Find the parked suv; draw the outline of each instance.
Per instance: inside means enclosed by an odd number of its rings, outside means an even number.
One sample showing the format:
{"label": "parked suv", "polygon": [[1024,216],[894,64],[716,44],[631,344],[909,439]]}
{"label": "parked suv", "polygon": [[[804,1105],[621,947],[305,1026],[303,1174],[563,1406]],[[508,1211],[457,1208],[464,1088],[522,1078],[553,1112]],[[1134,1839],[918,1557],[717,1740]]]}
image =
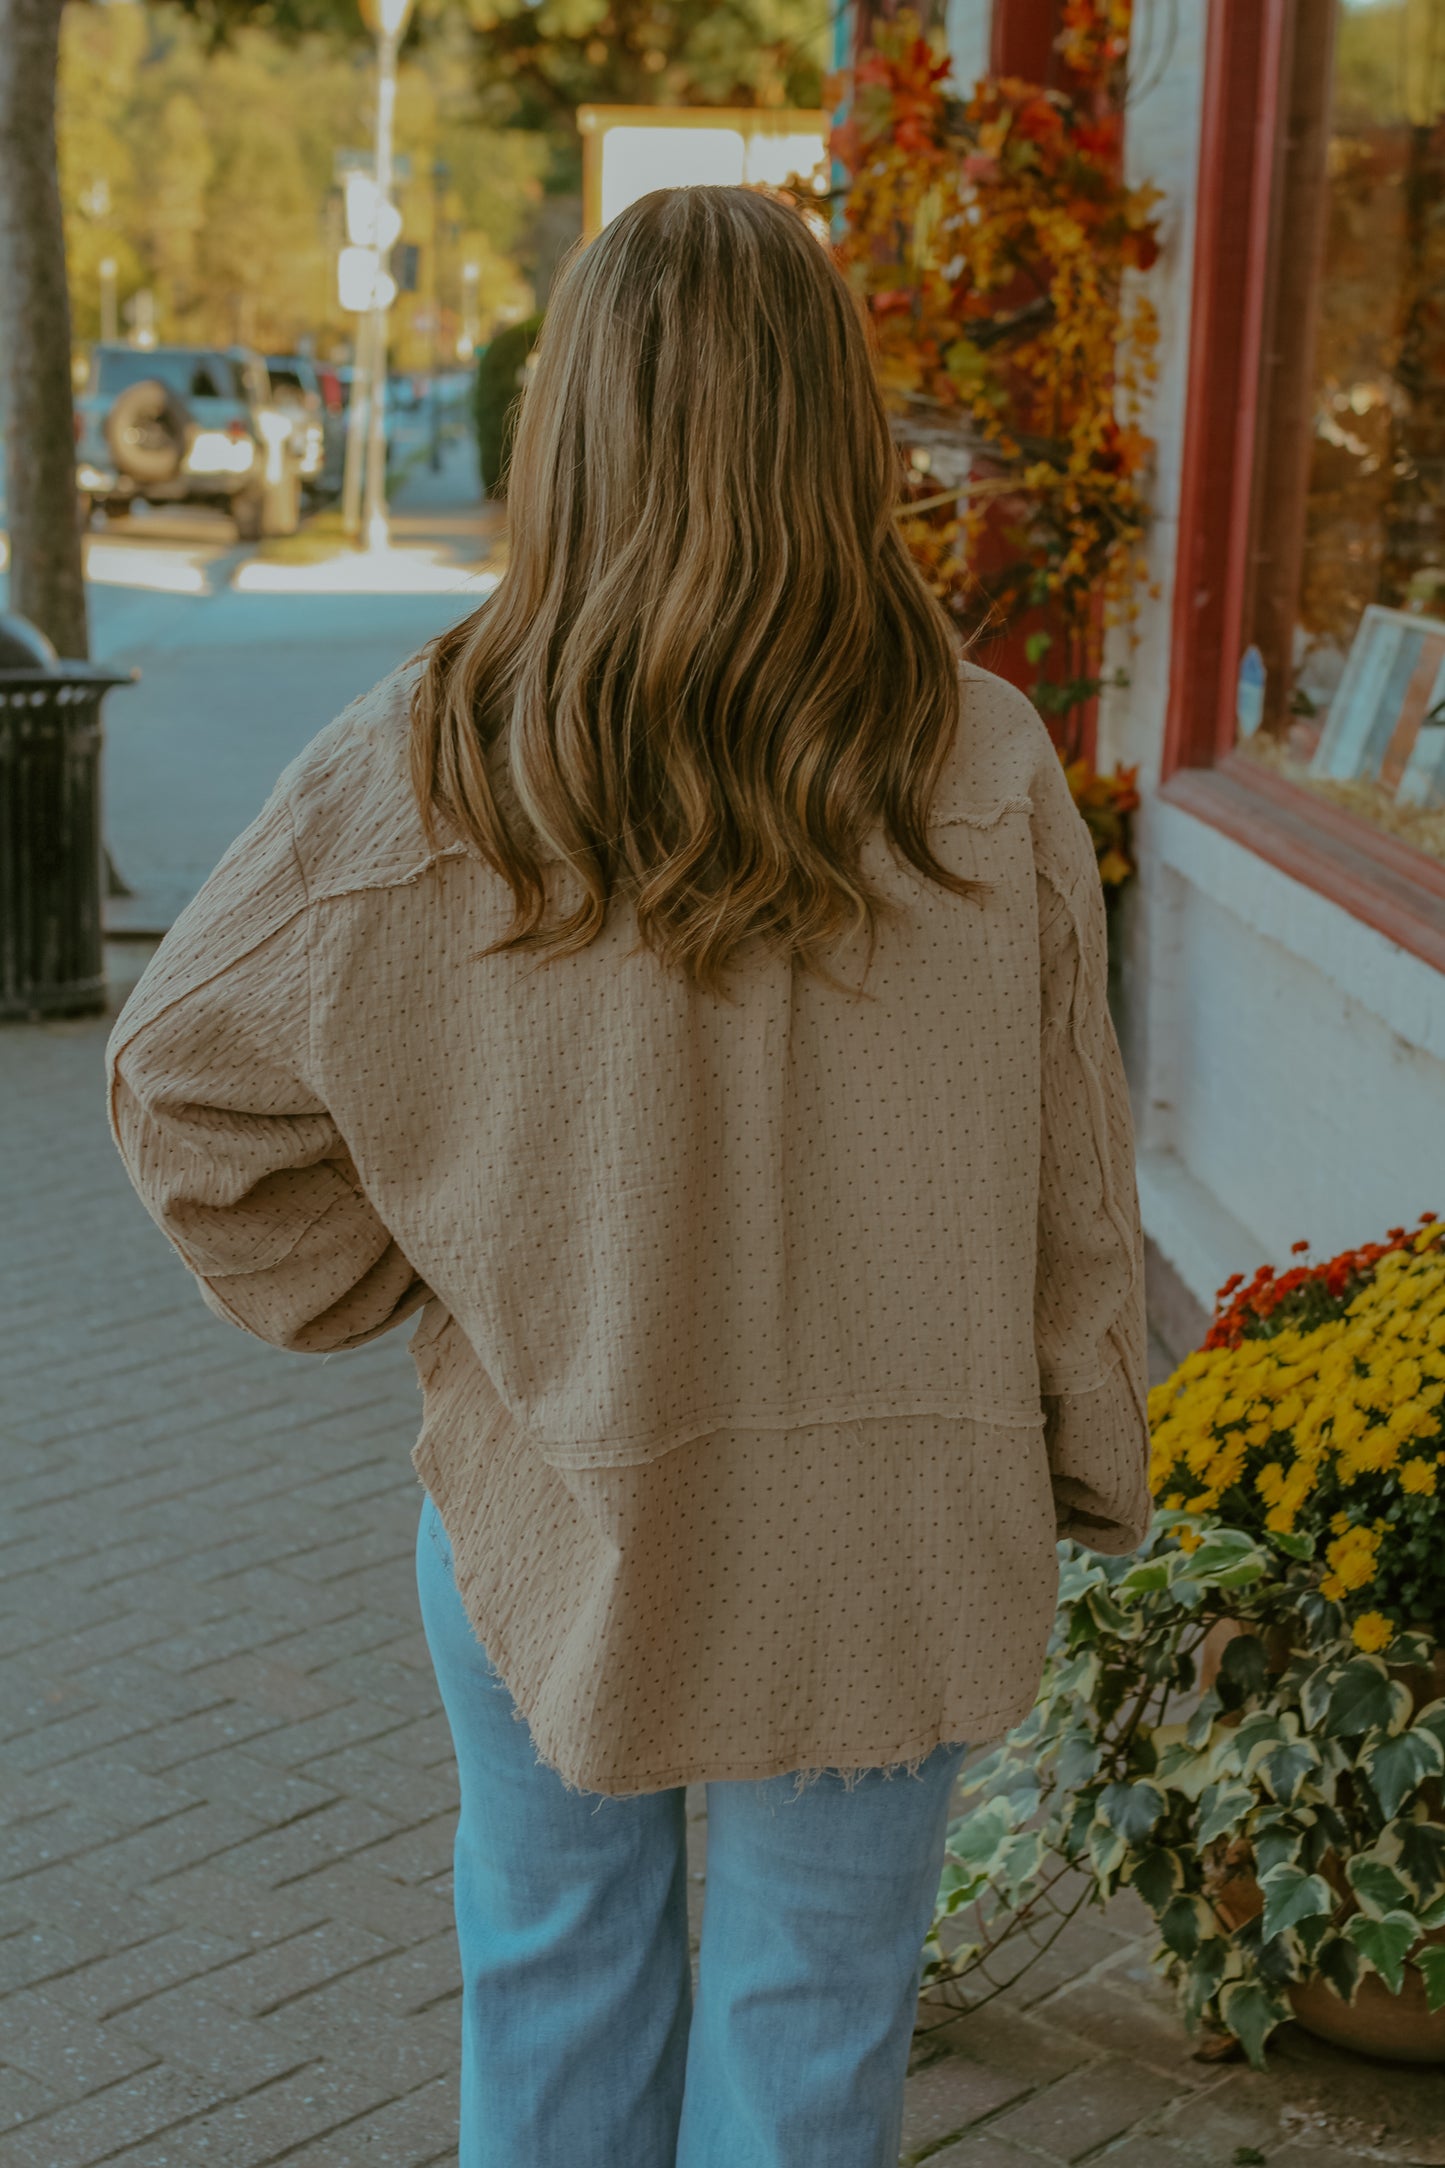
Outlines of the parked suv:
{"label": "parked suv", "polygon": [[333,372],[318,367],[315,361],[305,355],[267,356],[267,367],[273,398],[292,415],[293,443],[306,496],[322,502],[341,493],[345,452],[345,414],[339,384]]}
{"label": "parked suv", "polygon": [[274,401],[264,360],[248,350],[172,346],[146,349],[103,343],[93,350],[86,389],[77,403],[77,480],[84,511],[99,504],[109,513],[124,512],[134,501],[210,503],[230,512],[242,540],[295,532],[301,514],[301,480],[293,443],[292,417]]}

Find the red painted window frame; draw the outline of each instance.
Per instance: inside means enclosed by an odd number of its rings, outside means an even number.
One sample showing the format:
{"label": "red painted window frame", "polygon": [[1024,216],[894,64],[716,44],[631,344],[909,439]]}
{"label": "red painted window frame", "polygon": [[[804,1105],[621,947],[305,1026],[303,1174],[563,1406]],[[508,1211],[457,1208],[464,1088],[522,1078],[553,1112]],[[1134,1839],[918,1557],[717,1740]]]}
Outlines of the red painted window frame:
{"label": "red painted window frame", "polygon": [[1055,43],[1061,24],[1061,0],[994,0],[991,22],[989,69],[991,76],[1020,78],[1031,83],[1053,85],[1058,70]]}
{"label": "red painted window frame", "polygon": [[1189,362],[1171,634],[1171,673],[1162,762],[1162,798],[1221,831],[1445,972],[1445,865],[1234,752],[1234,702],[1244,617],[1269,259],[1270,209],[1283,115],[1283,57],[1296,0],[1209,0],[1194,251]]}

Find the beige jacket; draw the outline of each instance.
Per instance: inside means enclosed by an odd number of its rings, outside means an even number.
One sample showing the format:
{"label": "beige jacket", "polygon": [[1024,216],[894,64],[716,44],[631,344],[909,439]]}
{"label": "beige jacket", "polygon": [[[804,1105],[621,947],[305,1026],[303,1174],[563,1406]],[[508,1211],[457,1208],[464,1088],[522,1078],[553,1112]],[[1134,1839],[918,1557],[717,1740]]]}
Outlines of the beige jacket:
{"label": "beige jacket", "polygon": [[[940,1739],[981,1738],[1028,1708],[1053,1607],[1055,1529],[1105,1550],[1133,1547],[1147,1523],[1142,1274],[1127,1098],[1107,1009],[1104,913],[1093,853],[1046,734],[1022,695],[968,667],[962,724],[932,810],[934,848],[979,887],[962,900],[923,880],[874,837],[869,870],[895,903],[860,999],[759,950],[735,973],[731,1002],[696,991],[640,949],[625,905],[583,954],[550,963],[480,953],[508,922],[509,892],[460,839],[428,849],[406,777],[407,672],[380,685],[310,744],[167,938],[118,1022],[110,1046],[112,1124],[136,1187],[219,1313],[278,1345],[315,1352],[354,1347],[426,1305],[411,1345],[426,1394],[415,1465],[442,1511],[469,1614],[551,1761],[572,1783],[622,1793],[690,1780],[914,1760]],[[858,979],[862,947],[838,952],[838,975]]]}

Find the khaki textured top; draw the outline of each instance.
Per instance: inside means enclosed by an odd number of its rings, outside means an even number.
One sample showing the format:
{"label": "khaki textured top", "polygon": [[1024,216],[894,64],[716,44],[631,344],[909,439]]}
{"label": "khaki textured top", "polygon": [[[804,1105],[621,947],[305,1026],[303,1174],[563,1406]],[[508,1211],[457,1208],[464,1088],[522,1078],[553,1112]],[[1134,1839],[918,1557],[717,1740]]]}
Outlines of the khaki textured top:
{"label": "khaki textured top", "polygon": [[[1016,690],[965,667],[962,723],[933,805],[937,854],[979,885],[962,899],[921,878],[874,835],[866,863],[899,911],[882,924],[864,998],[836,990],[761,945],[734,971],[730,1002],[696,990],[641,949],[625,903],[592,948],[564,960],[479,955],[510,917],[507,888],[459,838],[426,845],[406,774],[407,671],[385,682],[314,740],[172,930],[118,1021],[109,1050],[114,1133],[140,1194],[221,1315],[292,1350],[352,1348],[426,1305],[411,1344],[426,1397],[414,1462],[449,1531],[461,1595],[548,1762],[585,1789],[623,1793],[697,1780],[913,1762],[941,1740],[983,1739],[1030,1706],[1056,1595],[1055,1530],[1105,1550],[1132,1548],[1148,1521],[1141,1254],[1126,1091],[1106,1005],[1105,917],[1092,848],[1042,724]],[[862,942],[832,959],[840,977],[859,978]]]}

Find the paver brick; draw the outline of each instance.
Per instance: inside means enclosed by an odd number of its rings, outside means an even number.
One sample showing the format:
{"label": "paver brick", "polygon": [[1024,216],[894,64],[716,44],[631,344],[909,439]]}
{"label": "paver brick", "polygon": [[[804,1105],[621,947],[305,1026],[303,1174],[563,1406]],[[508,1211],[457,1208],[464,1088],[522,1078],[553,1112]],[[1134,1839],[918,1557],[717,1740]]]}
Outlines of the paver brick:
{"label": "paver brick", "polygon": [[98,1958],[49,1982],[46,1993],[58,2004],[96,2019],[107,2017],[181,1982],[204,1977],[243,1954],[242,1945],[218,1933],[190,1928],[172,1930],[109,1956]]}
{"label": "paver brick", "polygon": [[259,1817],[232,1805],[206,1800],[124,1838],[98,1848],[90,1856],[88,1866],[124,1887],[141,1887],[222,1853],[235,1854],[264,1827]]}
{"label": "paver brick", "polygon": [[433,2163],[455,2164],[457,2144],[457,2114],[454,2088],[447,2082],[434,2081],[344,2126],[330,2137],[288,2156],[285,2168],[363,2168],[363,2164],[374,2164],[374,2168],[432,2168]]}
{"label": "paver brick", "polygon": [[336,1802],[345,1788],[313,1776],[301,1777],[280,1769],[235,1745],[189,1758],[173,1772],[172,1788],[182,1799],[199,1798],[221,1804],[230,1801],[245,1801],[245,1810],[266,1824],[281,1824]]}
{"label": "paver brick", "polygon": [[[1024,2152],[991,2132],[986,2131],[915,2157],[921,2163],[926,2160],[928,2168],[1040,2168],[1041,2162],[1047,2167],[1048,2157],[1035,2151]],[[1155,2168],[1164,2168],[1164,2163],[1157,2163]]]}
{"label": "paver brick", "polygon": [[179,1921],[204,1921],[208,1927],[251,1949],[284,1939],[327,1918],[326,1906],[305,1892],[299,1884],[278,1893],[259,1881],[227,1872],[222,1862],[208,1862],[166,1879],[147,1893],[154,1906],[170,1908],[161,1925],[173,1929]]}
{"label": "paver brick", "polygon": [[380,1961],[395,1958],[394,1946],[385,1939],[345,1921],[327,1918],[319,1925],[246,1956],[213,1975],[207,1986],[217,1998],[253,2016],[264,2015],[315,1987]]}
{"label": "paver brick", "polygon": [[1146,2116],[1163,2110],[1177,2095],[1177,2088],[1161,2076],[1117,2057],[1076,2070],[999,2117],[992,2127],[1001,2136],[1025,2148],[1030,2146],[1072,2164],[1132,2128]]}
{"label": "paver brick", "polygon": [[204,1986],[188,1983],[139,2003],[112,2021],[109,2031],[131,2037],[148,2055],[214,2080],[223,2094],[243,2093],[315,2059],[317,2048],[300,2048],[285,2032],[266,2027],[214,1998]]}
{"label": "paver brick", "polygon": [[384,2082],[349,2069],[313,2064],[213,2109],[193,2122],[183,2136],[188,2155],[211,2168],[260,2168],[284,2149],[297,2147],[309,2138],[323,2136],[386,2102],[391,2091]]}
{"label": "paver brick", "polygon": [[146,2067],[157,2059],[150,2051],[112,2027],[100,2025],[65,2008],[43,1990],[32,1990],[0,1999],[0,2060],[43,2082],[59,2100],[86,2094]]}
{"label": "paver brick", "polygon": [[903,2145],[905,2156],[958,2135],[1033,2089],[1025,2076],[1011,2075],[961,2055],[946,2054],[910,2077],[906,2085]]}
{"label": "paver brick", "polygon": [[4,2168],[86,2168],[214,2104],[219,2094],[207,2081],[185,2072],[157,2065],[121,2082],[12,2130],[5,2141]]}
{"label": "paver brick", "polygon": [[395,1823],[364,1802],[344,1798],[251,1837],[229,1849],[225,1870],[234,1876],[257,1879],[268,1887],[277,1887],[313,1873],[322,1864],[346,1858],[360,1848],[395,1832]]}
{"label": "paver brick", "polygon": [[61,2104],[51,2089],[27,2073],[0,2064],[0,2134],[18,2124],[36,2119]]}

